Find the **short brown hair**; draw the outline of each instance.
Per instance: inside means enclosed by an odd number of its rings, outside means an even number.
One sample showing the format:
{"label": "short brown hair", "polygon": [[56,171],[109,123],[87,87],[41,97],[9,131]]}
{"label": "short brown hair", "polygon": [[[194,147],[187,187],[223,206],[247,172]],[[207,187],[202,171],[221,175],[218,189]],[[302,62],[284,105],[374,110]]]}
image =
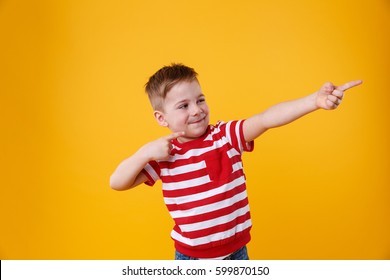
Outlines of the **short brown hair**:
{"label": "short brown hair", "polygon": [[182,81],[190,81],[197,80],[197,74],[193,68],[184,65],[179,63],[173,63],[169,66],[164,66],[153,75],[149,79],[145,86],[145,90],[148,95],[150,101],[154,110],[162,110],[163,102],[167,94],[172,88],[173,86]]}

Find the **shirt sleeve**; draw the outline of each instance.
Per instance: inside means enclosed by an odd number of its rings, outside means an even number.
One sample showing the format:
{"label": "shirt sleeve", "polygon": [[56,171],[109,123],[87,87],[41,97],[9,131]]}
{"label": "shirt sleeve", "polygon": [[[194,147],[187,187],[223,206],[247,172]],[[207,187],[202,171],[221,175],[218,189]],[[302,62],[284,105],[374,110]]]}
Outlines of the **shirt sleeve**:
{"label": "shirt sleeve", "polygon": [[226,123],[221,123],[221,125],[220,129],[224,131],[226,137],[230,143],[235,149],[241,153],[245,152],[249,152],[253,151],[254,147],[254,141],[246,142],[244,136],[243,129],[243,125],[245,120],[236,120],[234,121],[230,121]]}
{"label": "shirt sleeve", "polygon": [[156,181],[160,179],[160,168],[157,162],[156,161],[152,161],[148,163],[141,172],[148,178],[145,182],[146,185],[152,186],[154,185]]}

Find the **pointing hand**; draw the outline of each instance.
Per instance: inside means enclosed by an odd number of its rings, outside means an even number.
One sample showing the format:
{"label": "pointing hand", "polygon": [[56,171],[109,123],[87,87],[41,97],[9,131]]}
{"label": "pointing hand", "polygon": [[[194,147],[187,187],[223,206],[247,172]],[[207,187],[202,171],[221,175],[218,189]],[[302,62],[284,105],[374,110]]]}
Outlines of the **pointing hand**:
{"label": "pointing hand", "polygon": [[144,147],[143,145],[143,150],[146,154],[147,157],[151,160],[163,160],[168,158],[172,149],[172,140],[184,135],[184,132],[176,132],[169,135],[165,136],[164,136],[154,141],[147,143]]}
{"label": "pointing hand", "polygon": [[336,109],[340,104],[342,100],[344,95],[344,91],[345,91],[351,88],[359,85],[362,84],[362,80],[356,80],[344,84],[340,86],[336,86],[329,82],[325,83],[320,89],[317,93],[316,105],[320,108],[328,110]]}

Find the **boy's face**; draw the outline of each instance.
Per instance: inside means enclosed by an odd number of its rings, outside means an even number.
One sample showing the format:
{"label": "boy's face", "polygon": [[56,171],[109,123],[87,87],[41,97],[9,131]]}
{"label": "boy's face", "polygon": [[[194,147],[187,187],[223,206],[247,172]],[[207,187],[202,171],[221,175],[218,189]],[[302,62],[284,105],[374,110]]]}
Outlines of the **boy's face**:
{"label": "boy's face", "polygon": [[175,85],[167,94],[163,103],[163,107],[162,111],[155,111],[154,113],[155,117],[160,125],[168,127],[173,132],[185,132],[184,136],[177,139],[181,142],[186,142],[201,137],[206,132],[209,122],[209,109],[206,103],[205,98],[202,92],[198,81],[194,80],[195,81],[182,81]]}

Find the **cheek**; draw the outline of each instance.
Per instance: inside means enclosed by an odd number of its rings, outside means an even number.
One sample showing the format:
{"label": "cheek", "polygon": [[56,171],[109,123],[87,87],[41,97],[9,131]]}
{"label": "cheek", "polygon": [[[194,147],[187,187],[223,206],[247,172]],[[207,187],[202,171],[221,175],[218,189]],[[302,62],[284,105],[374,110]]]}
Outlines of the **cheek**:
{"label": "cheek", "polygon": [[209,113],[209,108],[207,104],[206,103],[201,106],[203,107],[201,107],[203,112],[208,113]]}
{"label": "cheek", "polygon": [[181,124],[185,122],[188,118],[188,114],[187,114],[183,112],[176,114],[174,118],[173,117],[173,122],[177,124]]}
{"label": "cheek", "polygon": [[209,107],[206,105],[204,109],[204,112],[208,114],[209,114]]}

